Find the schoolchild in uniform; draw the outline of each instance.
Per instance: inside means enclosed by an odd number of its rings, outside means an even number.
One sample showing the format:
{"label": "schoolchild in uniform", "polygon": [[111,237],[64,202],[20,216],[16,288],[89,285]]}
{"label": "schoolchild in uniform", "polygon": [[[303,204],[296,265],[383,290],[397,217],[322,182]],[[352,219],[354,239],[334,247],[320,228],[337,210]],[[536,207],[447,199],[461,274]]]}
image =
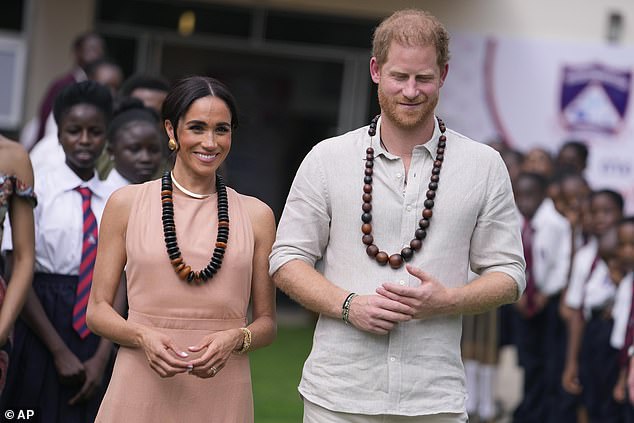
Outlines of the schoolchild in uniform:
{"label": "schoolchild in uniform", "polygon": [[618,242],[615,225],[622,217],[623,199],[620,194],[609,190],[595,191],[591,196],[590,212],[593,219],[593,237],[575,256],[564,305],[571,310],[568,326],[568,344],[565,370],[562,379],[563,388],[571,394],[580,395],[590,422],[621,422],[623,417],[622,407],[612,399],[612,390],[618,378],[617,351],[609,344],[613,325],[612,311],[617,281],[612,280],[610,265],[615,257]]}
{"label": "schoolchild in uniform", "polygon": [[619,360],[620,372],[619,379],[613,391],[615,400],[626,403],[625,408],[625,421],[629,423],[634,421],[634,374],[634,368],[632,361],[634,350],[634,303],[633,289],[634,271],[634,215],[623,219],[618,225],[618,245],[617,252],[621,270],[624,275],[618,287],[613,311],[614,323],[611,339],[611,343],[613,347],[620,349]]}
{"label": "schoolchild in uniform", "polygon": [[127,185],[148,182],[158,170],[161,164],[162,154],[162,136],[159,130],[159,118],[154,110],[144,106],[140,99],[128,98],[120,103],[108,128],[108,143],[106,148],[114,164],[114,168],[108,175],[105,182],[113,191]]}
{"label": "schoolchild in uniform", "polygon": [[[58,136],[65,153],[65,164],[35,174],[36,190],[40,205],[35,209],[35,272],[33,285],[20,320],[16,325],[14,359],[11,363],[3,402],[4,408],[35,408],[42,422],[58,422],[69,423],[94,421],[104,389],[103,384],[104,374],[111,357],[112,343],[91,333],[85,323],[85,307],[90,289],[97,243],[97,227],[109,193],[107,187],[98,178],[94,169],[95,161],[104,148],[107,126],[112,114],[112,99],[109,89],[93,81],[85,81],[66,87],[57,97],[54,106],[54,116],[58,126]],[[4,244],[2,249],[10,249],[10,245]]]}
{"label": "schoolchild in uniform", "polygon": [[[557,212],[551,200],[546,197],[547,183],[545,177],[532,173],[522,173],[518,177],[514,186],[515,200],[523,221],[522,236],[527,272],[527,287],[522,297],[516,305],[515,334],[519,363],[524,369],[524,389],[522,401],[514,413],[514,422],[544,422],[553,421],[566,422],[560,409],[562,391],[560,382],[565,352],[565,327],[559,313],[560,294],[566,285],[570,258],[570,226],[566,219]],[[569,421],[576,420],[574,414]]]}

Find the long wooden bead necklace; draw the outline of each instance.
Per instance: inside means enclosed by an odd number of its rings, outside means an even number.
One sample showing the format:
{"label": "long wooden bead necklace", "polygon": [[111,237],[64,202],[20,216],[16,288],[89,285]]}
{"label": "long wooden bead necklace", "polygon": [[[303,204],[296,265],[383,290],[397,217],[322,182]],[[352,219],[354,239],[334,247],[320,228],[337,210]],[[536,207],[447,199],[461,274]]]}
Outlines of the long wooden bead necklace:
{"label": "long wooden bead necklace", "polygon": [[182,257],[177,243],[174,218],[174,209],[172,193],[172,176],[168,170],[162,176],[161,198],[162,206],[162,219],[165,243],[168,256],[173,267],[179,278],[191,283],[202,283],[213,277],[221,267],[229,236],[229,222],[228,201],[226,187],[223,179],[220,175],[216,174],[217,204],[217,214],[218,226],[215,247],[209,263],[205,268],[199,271],[193,271],[190,266],[185,263]]}
{"label": "long wooden bead necklace", "polygon": [[426,238],[431,219],[433,215],[434,200],[436,196],[446,146],[445,125],[441,119],[437,118],[441,133],[431,174],[421,219],[410,243],[398,253],[390,255],[379,249],[374,243],[372,222],[372,204],[374,153],[372,142],[373,138],[376,134],[377,123],[380,115],[376,115],[369,125],[368,134],[371,138],[371,146],[366,149],[366,157],[364,177],[362,213],[361,217],[362,223],[361,229],[363,234],[362,241],[366,248],[367,254],[381,265],[389,263],[392,268],[397,269],[403,266],[404,262],[411,261],[415,251],[421,250],[422,241]]}

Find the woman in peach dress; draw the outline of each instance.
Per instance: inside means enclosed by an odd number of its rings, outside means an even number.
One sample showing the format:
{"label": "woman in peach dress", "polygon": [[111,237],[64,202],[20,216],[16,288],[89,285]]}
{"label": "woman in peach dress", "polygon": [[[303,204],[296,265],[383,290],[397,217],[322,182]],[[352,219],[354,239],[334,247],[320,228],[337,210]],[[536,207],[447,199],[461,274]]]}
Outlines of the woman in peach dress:
{"label": "woman in peach dress", "polygon": [[[90,329],[120,345],[111,381],[97,417],[96,422],[253,422],[253,406],[248,351],[270,344],[276,335],[275,288],[268,275],[268,256],[276,233],[272,210],[258,199],[242,195],[226,186],[216,171],[227,156],[237,121],[234,100],[225,86],[212,78],[192,77],[176,83],[163,104],[163,117],[170,148],[176,155],[174,168],[160,180],[124,187],[112,195],[104,211],[93,283],[87,316]],[[112,307],[124,265],[127,278],[129,313],[126,321]],[[247,318],[249,303],[251,322]]]}

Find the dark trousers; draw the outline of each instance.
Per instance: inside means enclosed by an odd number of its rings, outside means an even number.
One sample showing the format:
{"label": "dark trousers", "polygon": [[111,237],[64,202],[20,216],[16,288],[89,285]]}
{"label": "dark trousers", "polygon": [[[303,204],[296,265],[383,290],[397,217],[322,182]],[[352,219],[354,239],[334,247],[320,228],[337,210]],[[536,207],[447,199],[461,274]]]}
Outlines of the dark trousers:
{"label": "dark trousers", "polygon": [[619,366],[618,359],[619,351],[611,347],[610,340],[613,324],[613,319],[604,317],[598,312],[585,326],[579,362],[579,376],[582,387],[583,385],[582,401],[587,410],[590,423],[624,423],[624,405],[614,401],[612,393],[619,377]]}
{"label": "dark trousers", "polygon": [[513,416],[513,423],[576,423],[578,398],[567,393],[563,389],[561,381],[565,360],[567,335],[565,325],[559,314],[559,306],[560,294],[551,297],[543,310],[528,320],[514,310],[514,336],[518,353],[519,364],[524,370],[524,378],[523,397]]}

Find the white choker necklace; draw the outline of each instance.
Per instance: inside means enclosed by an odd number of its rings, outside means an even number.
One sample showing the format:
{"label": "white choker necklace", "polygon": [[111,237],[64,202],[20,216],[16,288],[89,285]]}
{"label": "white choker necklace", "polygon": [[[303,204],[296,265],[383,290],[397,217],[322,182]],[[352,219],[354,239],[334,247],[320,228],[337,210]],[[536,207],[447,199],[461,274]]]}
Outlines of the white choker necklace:
{"label": "white choker necklace", "polygon": [[173,184],[181,191],[185,194],[193,198],[199,199],[203,199],[211,197],[214,193],[204,194],[198,194],[188,190],[178,183],[173,174],[173,172],[170,172],[170,174]]}

